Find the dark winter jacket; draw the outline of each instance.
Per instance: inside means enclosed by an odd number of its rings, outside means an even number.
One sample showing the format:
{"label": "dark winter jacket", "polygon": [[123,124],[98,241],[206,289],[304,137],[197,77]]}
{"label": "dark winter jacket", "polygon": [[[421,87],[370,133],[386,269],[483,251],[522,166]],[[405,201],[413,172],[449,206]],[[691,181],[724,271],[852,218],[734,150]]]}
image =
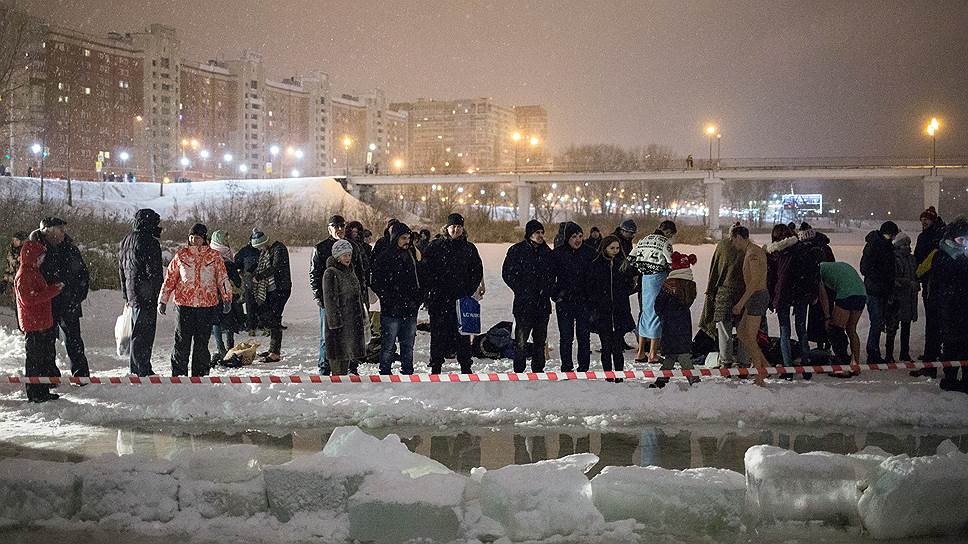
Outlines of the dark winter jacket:
{"label": "dark winter jacket", "polygon": [[373,267],[372,288],[380,299],[381,315],[398,318],[416,318],[422,300],[419,277],[420,262],[415,248],[400,249],[397,244],[402,231],[395,231],[388,246],[377,257]]}
{"label": "dark winter jacket", "polygon": [[552,270],[554,274],[554,287],[551,299],[557,304],[563,304],[571,306],[584,306],[586,299],[586,291],[585,287],[587,270],[596,253],[587,243],[583,243],[577,250],[572,248],[567,242],[576,230],[577,224],[567,222],[564,234],[566,241],[552,250]]}
{"label": "dark winter jacket", "polygon": [[968,321],[965,317],[968,313],[968,257],[965,253],[965,249],[958,246],[953,241],[943,240],[939,245],[939,249],[932,261],[932,285],[935,290],[936,298],[939,309],[939,322],[941,326],[942,342],[946,351],[952,346],[952,351],[945,354],[960,357],[968,356],[967,354],[951,352],[965,349],[968,345]]}
{"label": "dark winter jacket", "polygon": [[45,252],[45,248],[41,243],[33,241],[25,241],[21,253],[21,263],[15,278],[15,289],[18,308],[19,327],[25,332],[34,332],[47,330],[54,326],[52,311],[52,299],[58,295],[60,289],[52,283],[46,281],[39,267],[38,261]]}
{"label": "dark winter jacket", "polygon": [[718,334],[716,330],[716,323],[730,319],[733,305],[742,297],[745,290],[745,281],[743,275],[743,261],[746,253],[736,249],[728,238],[718,242],[710,266],[709,278],[706,290],[703,310],[699,326],[708,335],[713,338]]}
{"label": "dark winter jacket", "polygon": [[35,230],[30,235],[30,240],[41,242],[46,246],[46,256],[41,266],[41,271],[48,283],[64,283],[64,288],[52,302],[53,319],[58,320],[61,316],[70,315],[82,317],[82,302],[87,298],[90,284],[89,272],[78,247],[68,235],[59,245],[55,246],[49,243],[41,230]]}
{"label": "dark winter jacket", "polygon": [[913,255],[915,259],[916,266],[920,266],[932,251],[938,248],[943,236],[945,228],[945,222],[939,217],[930,228],[924,230],[918,235]]}
{"label": "dark winter jacket", "polygon": [[266,250],[269,254],[269,265],[267,269],[255,275],[254,279],[257,281],[263,281],[271,277],[275,286],[275,290],[284,293],[291,293],[292,289],[292,284],[290,264],[290,258],[288,249],[281,241],[275,241]]}
{"label": "dark winter jacket", "polygon": [[915,259],[911,251],[909,238],[907,244],[895,244],[895,282],[892,303],[887,307],[886,318],[887,322],[892,325],[899,322],[912,322],[917,321],[918,313],[918,293],[920,288],[916,273]]}
{"label": "dark winter jacket", "polygon": [[551,311],[550,298],[554,288],[554,273],[552,265],[552,250],[544,243],[536,244],[530,240],[524,240],[513,245],[509,248],[503,264],[502,278],[514,294],[512,313],[516,318],[529,316],[540,317],[549,315]]}
{"label": "dark winter jacket", "polygon": [[323,275],[324,302],[326,307],[325,330],[327,358],[334,361],[350,361],[362,358],[365,354],[364,343],[365,310],[361,296],[359,281],[352,265],[344,266],[331,256],[327,261],[327,267]]}
{"label": "dark winter jacket", "polygon": [[799,304],[807,304],[816,299],[820,280],[819,273],[819,261],[821,255],[818,249],[803,243],[795,235],[786,239],[764,245],[764,249],[768,258],[768,288],[771,298],[770,307],[776,310]]}
{"label": "dark winter jacket", "polygon": [[662,328],[661,345],[663,354],[669,355],[687,353],[692,353],[692,325],[690,308],[696,297],[696,285],[694,281],[684,278],[670,277],[665,280],[657,296],[655,303],[655,310],[661,321]]}
{"label": "dark winter jacket", "polygon": [[799,239],[819,257],[819,262],[836,262],[835,256],[830,246],[830,238],[824,234],[813,229],[806,229],[797,233]]}
{"label": "dark winter jacket", "polygon": [[474,295],[480,285],[483,275],[483,265],[476,246],[467,240],[466,235],[456,238],[443,236],[432,241],[427,247],[423,255],[423,262],[421,284],[426,293],[428,308],[431,312],[442,311],[454,307],[455,301],[461,298]]}
{"label": "dark winter jacket", "polygon": [[613,231],[612,235],[616,236],[619,240],[622,252],[626,257],[631,254],[633,247],[633,239],[626,239],[623,235],[620,226]]}
{"label": "dark winter jacket", "polygon": [[254,275],[257,269],[259,257],[259,250],[248,244],[239,250],[239,251],[235,256],[235,261],[241,274],[244,275]]}
{"label": "dark winter jacket", "polygon": [[620,254],[610,260],[600,254],[588,265],[586,288],[586,296],[589,308],[590,330],[599,334],[615,332],[627,333],[637,326],[631,312],[629,296],[636,291],[634,278],[620,271],[625,258]]}
{"label": "dark winter jacket", "polygon": [[870,232],[865,238],[866,244],[864,248],[859,270],[863,274],[865,287],[869,296],[888,297],[893,293],[895,277],[894,248],[892,243],[875,230]]}
{"label": "dark winter jacket", "polygon": [[121,241],[119,248],[119,274],[123,298],[128,305],[135,308],[155,308],[164,280],[164,268],[162,262],[161,248],[158,238],[160,234],[160,216],[151,210],[139,210],[134,223],[134,230]]}
{"label": "dark winter jacket", "polygon": [[332,246],[338,240],[330,237],[318,243],[315,246],[311,260],[311,266],[309,274],[310,286],[314,297],[319,307],[324,308],[324,300],[322,288],[322,280],[326,267],[327,260],[332,256]]}

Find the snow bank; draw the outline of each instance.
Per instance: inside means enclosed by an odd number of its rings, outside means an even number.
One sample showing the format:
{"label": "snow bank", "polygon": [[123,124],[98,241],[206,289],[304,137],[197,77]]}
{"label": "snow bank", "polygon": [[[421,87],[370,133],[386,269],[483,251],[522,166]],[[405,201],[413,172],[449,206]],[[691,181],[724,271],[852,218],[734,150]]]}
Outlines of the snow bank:
{"label": "snow bank", "polygon": [[871,477],[870,483],[859,502],[858,508],[864,526],[874,538],[883,539],[952,534],[968,532],[968,455],[954,451],[945,455],[911,458],[906,455],[895,456],[883,461]]}
{"label": "snow bank", "polygon": [[177,461],[181,467],[174,474],[179,479],[178,497],[179,509],[196,511],[203,517],[209,519],[223,516],[238,517],[248,517],[268,510],[266,487],[261,468],[257,459],[258,449],[255,445],[230,445],[232,446],[203,448],[183,455]]}
{"label": "snow bank", "polygon": [[491,471],[480,473],[480,497],[483,514],[501,524],[505,529],[509,538],[515,541],[547,538],[556,535],[567,535],[592,531],[604,524],[604,519],[593,503],[591,483],[579,466],[586,466],[590,456],[584,453],[579,460],[566,458],[523,465],[514,465]]}
{"label": "snow bank", "polygon": [[0,462],[0,519],[5,519],[17,523],[22,523],[59,517],[69,519],[76,513],[80,505],[80,481],[73,464],[23,459],[7,459]]}
{"label": "snow bank", "polygon": [[646,525],[677,533],[698,533],[710,534],[738,528],[741,524],[746,483],[743,475],[733,471],[709,468],[670,470],[654,466],[644,467],[607,467],[591,481],[594,503],[607,522],[632,518]]}
{"label": "snow bank", "polygon": [[264,476],[270,513],[285,523],[298,513],[328,511],[345,512],[348,505],[348,498],[356,493],[369,469],[348,458],[331,458],[320,453],[296,458],[290,462],[282,465],[265,467]]}
{"label": "snow bank", "polygon": [[100,520],[116,514],[127,514],[139,520],[168,522],[174,518],[178,510],[178,482],[172,474],[176,467],[170,463],[134,455],[118,457],[108,454],[99,458],[76,465],[76,469],[81,476],[81,507],[78,515],[83,520]]}
{"label": "snow bank", "polygon": [[761,522],[790,521],[823,521],[845,524],[856,524],[859,520],[857,505],[861,491],[872,465],[868,459],[822,452],[800,454],[777,447],[760,445],[750,448],[745,455],[747,505],[753,520]]}
{"label": "snow bank", "polygon": [[398,472],[413,478],[429,474],[451,474],[452,471],[440,463],[429,458],[412,452],[402,443],[397,435],[391,434],[381,440],[364,432],[355,426],[335,428],[321,453],[327,457],[338,458],[342,457],[354,459],[361,466],[367,467],[371,472],[381,471]]}

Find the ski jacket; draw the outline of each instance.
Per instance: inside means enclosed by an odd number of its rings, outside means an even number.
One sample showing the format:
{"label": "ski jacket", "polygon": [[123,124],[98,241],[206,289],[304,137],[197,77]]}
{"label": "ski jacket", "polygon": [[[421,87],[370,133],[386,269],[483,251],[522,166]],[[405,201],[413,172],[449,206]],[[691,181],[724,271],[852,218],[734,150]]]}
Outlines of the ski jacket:
{"label": "ski jacket", "polygon": [[644,275],[649,275],[661,273],[671,270],[672,260],[672,245],[668,238],[657,232],[639,240],[629,255],[628,259],[630,264],[640,273]]}
{"label": "ski jacket", "polygon": [[27,332],[45,331],[53,327],[52,301],[62,290],[46,281],[40,269],[39,259],[45,254],[44,245],[39,242],[29,240],[24,242],[21,252],[21,263],[14,280],[18,313],[19,325],[22,331]]}
{"label": "ski jacket", "polygon": [[232,291],[222,256],[215,250],[207,246],[187,246],[178,250],[167,269],[167,274],[160,297],[160,302],[166,303],[174,296],[174,303],[179,306],[202,308],[214,307],[223,302],[232,302]]}
{"label": "ski jacket", "polygon": [[554,288],[554,272],[552,266],[552,251],[546,243],[536,244],[529,240],[524,240],[513,245],[508,249],[502,270],[502,278],[514,294],[512,312],[515,317],[532,316],[548,316],[551,311],[550,298]]}
{"label": "ski jacket", "polygon": [[159,225],[160,221],[158,214],[149,210],[143,213],[139,211],[134,223],[134,230],[123,239],[119,246],[119,274],[123,298],[128,305],[135,308],[153,308],[157,303],[164,279],[164,269],[162,263],[161,248],[157,237],[160,233]]}

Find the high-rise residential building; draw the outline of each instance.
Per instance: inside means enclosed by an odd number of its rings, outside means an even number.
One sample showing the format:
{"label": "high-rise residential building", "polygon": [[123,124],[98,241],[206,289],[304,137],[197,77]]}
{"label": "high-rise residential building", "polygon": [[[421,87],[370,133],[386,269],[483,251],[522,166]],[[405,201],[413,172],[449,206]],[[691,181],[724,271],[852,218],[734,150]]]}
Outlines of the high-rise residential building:
{"label": "high-rise residential building", "polygon": [[238,143],[240,136],[237,126],[239,115],[239,81],[223,63],[212,60],[207,63],[191,63],[184,60],[180,66],[180,111],[178,124],[179,134],[178,148],[191,158],[182,170],[196,173],[198,178],[233,176],[237,171],[237,165],[245,159]]}
{"label": "high-rise residential building", "polygon": [[178,163],[180,98],[180,44],[174,28],[158,24],[152,24],[143,32],[130,35],[134,45],[140,50],[143,72],[142,79],[144,83],[142,96],[143,106],[142,120],[137,123],[143,145],[133,160],[150,179],[156,179],[179,167]]}
{"label": "high-rise residential building", "polygon": [[419,99],[415,102],[395,103],[390,105],[391,110],[407,112],[408,116],[408,142],[410,167],[416,172],[455,172],[500,169],[514,167],[514,147],[515,115],[513,109],[496,103],[490,98],[453,100],[431,100]]}
{"label": "high-rise residential building", "polygon": [[516,142],[519,165],[533,168],[549,166],[550,156],[546,151],[548,147],[548,115],[546,109],[539,105],[513,106],[515,118],[515,131],[520,137]]}

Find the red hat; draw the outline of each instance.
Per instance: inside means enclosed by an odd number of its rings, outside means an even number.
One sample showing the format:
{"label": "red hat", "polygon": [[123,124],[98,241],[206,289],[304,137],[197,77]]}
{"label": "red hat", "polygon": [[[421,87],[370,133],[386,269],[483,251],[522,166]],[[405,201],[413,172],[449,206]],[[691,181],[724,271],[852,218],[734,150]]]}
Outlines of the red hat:
{"label": "red hat", "polygon": [[673,252],[672,269],[675,270],[688,269],[692,265],[697,263],[697,256],[694,254],[685,254],[677,252]]}
{"label": "red hat", "polygon": [[924,210],[921,214],[919,219],[924,219],[926,218],[934,222],[936,222],[938,218],[937,212],[934,206],[931,206]]}

